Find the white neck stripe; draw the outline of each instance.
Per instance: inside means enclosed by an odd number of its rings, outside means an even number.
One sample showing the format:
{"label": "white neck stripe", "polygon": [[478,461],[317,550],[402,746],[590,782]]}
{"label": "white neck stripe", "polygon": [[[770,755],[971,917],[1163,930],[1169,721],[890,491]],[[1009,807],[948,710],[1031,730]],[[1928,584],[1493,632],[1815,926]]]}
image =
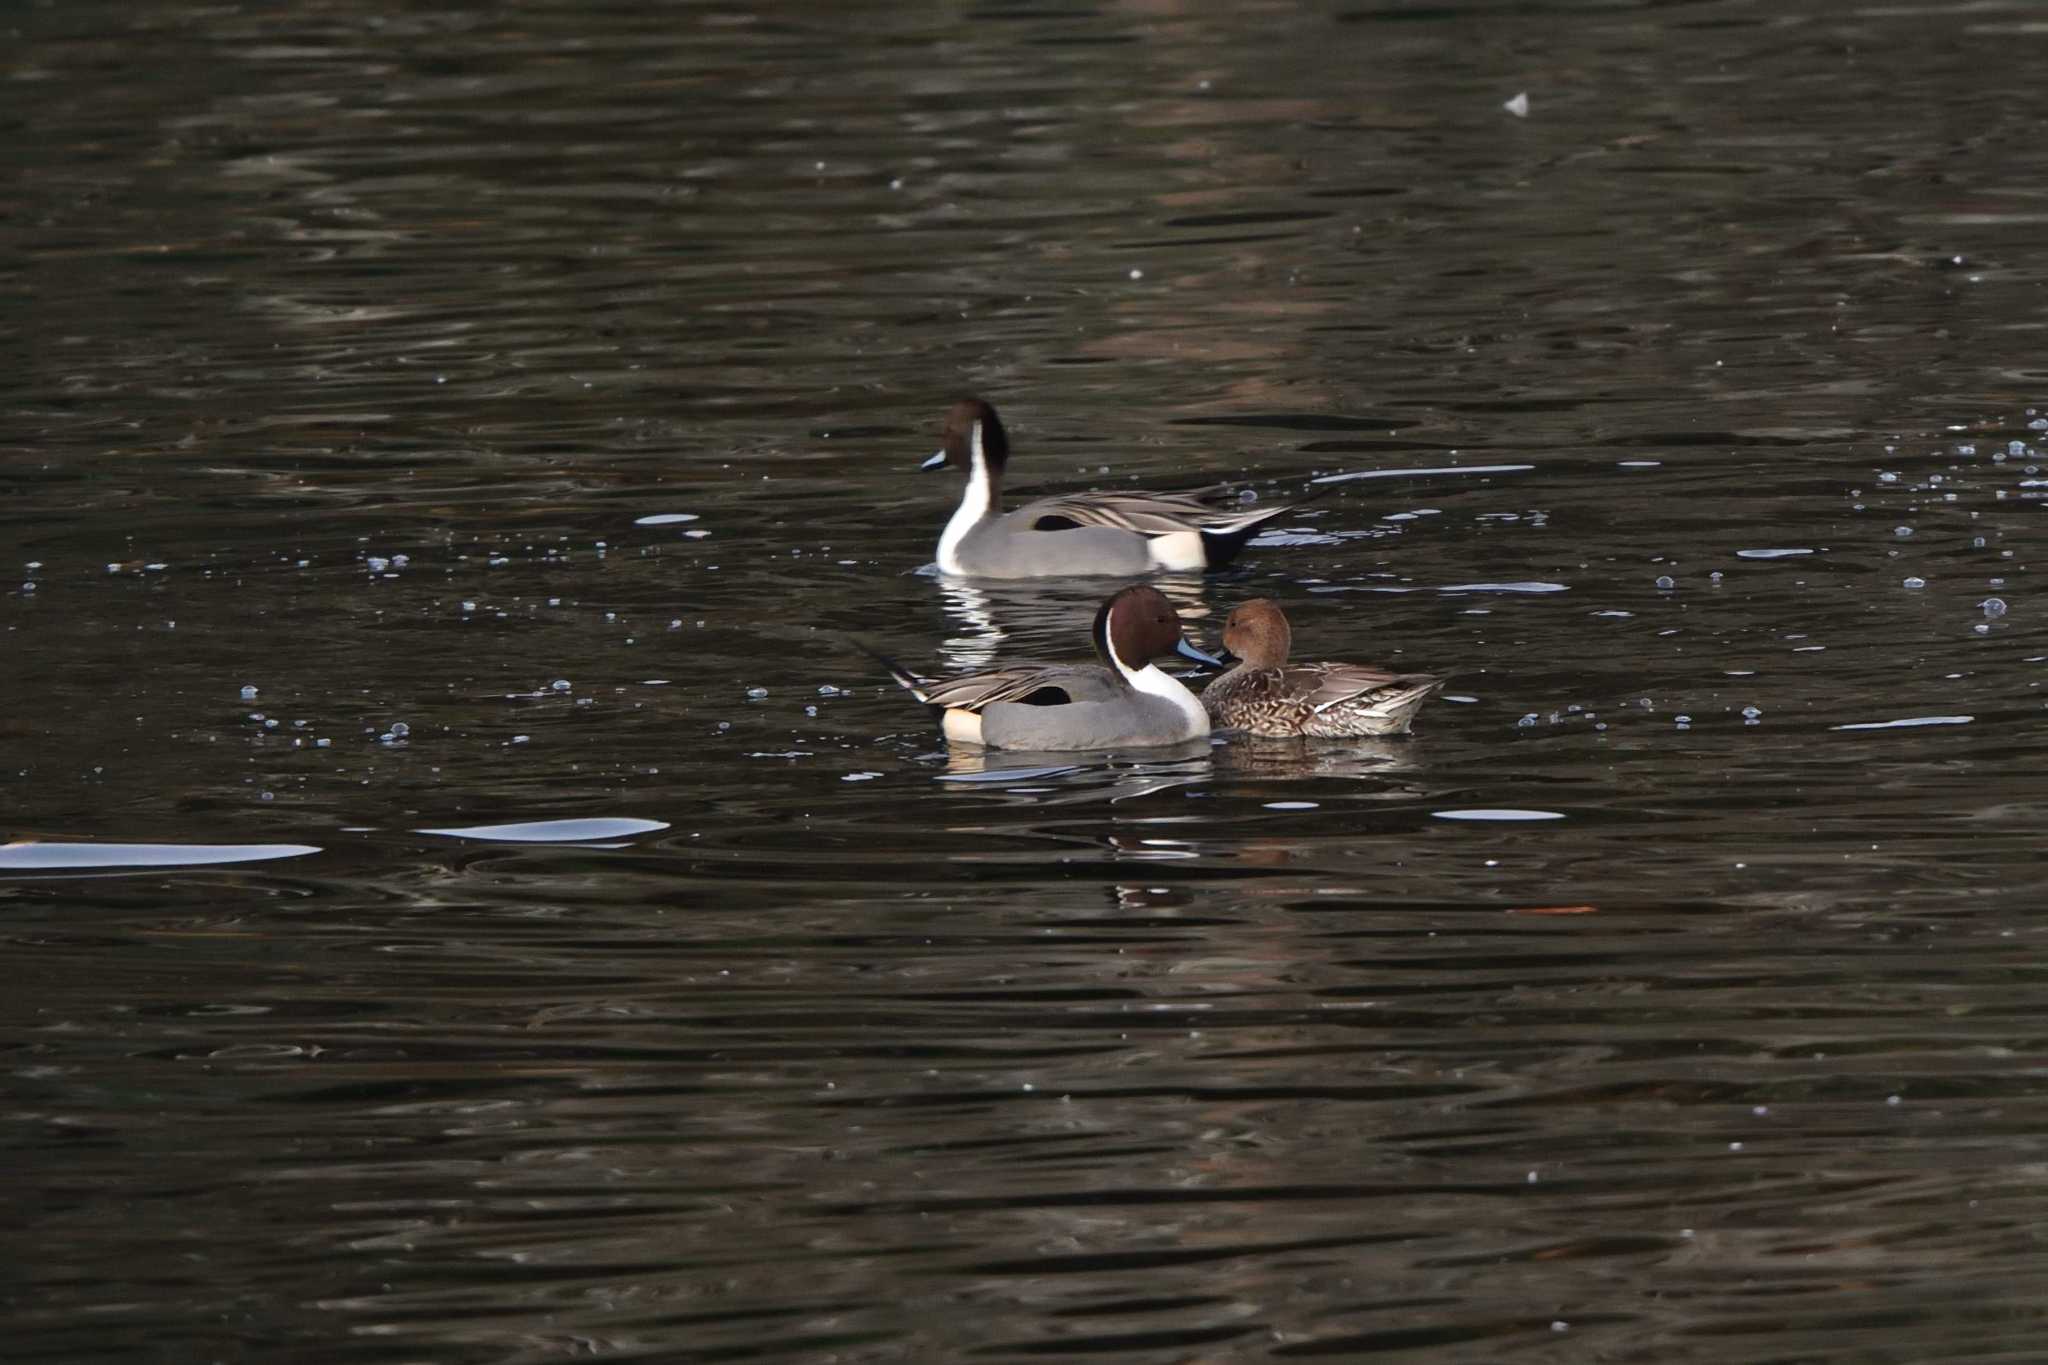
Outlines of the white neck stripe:
{"label": "white neck stripe", "polygon": [[959,547],[971,530],[994,514],[999,496],[996,481],[987,461],[982,439],[983,423],[979,419],[973,423],[970,436],[971,459],[968,481],[959,504],[942,533],[937,552],[937,563],[942,572],[963,575],[966,571],[959,558]]}

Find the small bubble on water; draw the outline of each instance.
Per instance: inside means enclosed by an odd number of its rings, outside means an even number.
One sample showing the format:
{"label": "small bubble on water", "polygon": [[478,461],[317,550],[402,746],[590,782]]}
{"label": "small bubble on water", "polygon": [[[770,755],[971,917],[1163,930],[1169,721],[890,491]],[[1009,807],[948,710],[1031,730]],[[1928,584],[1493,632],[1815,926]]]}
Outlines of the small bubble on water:
{"label": "small bubble on water", "polygon": [[517,734],[512,736],[509,742],[514,745],[523,745],[530,742],[530,736],[526,734]]}
{"label": "small bubble on water", "polygon": [[1531,728],[1539,724],[1539,716],[1535,713],[1526,713],[1516,723],[1518,728]]}
{"label": "small bubble on water", "polygon": [[724,732],[729,731],[732,727],[730,721],[719,721],[716,728],[720,732]]}
{"label": "small bubble on water", "polygon": [[1143,279],[1143,273],[1142,269],[1136,268],[1132,268],[1128,273],[1129,278],[1134,281]]}
{"label": "small bubble on water", "polygon": [[463,600],[460,605],[462,611],[466,613],[475,611],[477,604],[472,600]]}
{"label": "small bubble on water", "polygon": [[1982,601],[1979,605],[1985,616],[1993,619],[2004,616],[2008,610],[2008,606],[2001,598],[1991,597]]}
{"label": "small bubble on water", "polygon": [[1989,624],[1984,622],[1974,623],[1972,628],[1974,633],[1985,635],[1989,633],[1991,628]]}
{"label": "small bubble on water", "polygon": [[21,586],[21,590],[26,593],[33,593],[36,589],[36,584],[32,581],[24,581]]}
{"label": "small bubble on water", "polygon": [[1974,456],[1976,453],[1976,447],[1972,444],[1959,444],[1956,448],[1956,453],[1961,456]]}
{"label": "small bubble on water", "polygon": [[2006,453],[2013,457],[2025,457],[2029,452],[2026,443],[2020,440],[2011,440],[2007,446]]}
{"label": "small bubble on water", "polygon": [[1674,723],[1677,728],[1689,728],[1692,720],[1690,716],[1686,714],[1679,714],[1674,717]]}
{"label": "small bubble on water", "polygon": [[1910,537],[1915,533],[1912,527],[1901,525],[1894,528],[1893,534],[1897,537],[1902,538]]}
{"label": "small bubble on water", "polygon": [[1763,713],[1760,708],[1749,704],[1742,709],[1741,714],[1747,723],[1755,723],[1762,717]]}
{"label": "small bubble on water", "polygon": [[326,748],[331,747],[332,742],[330,738],[315,738],[314,744],[316,748]]}
{"label": "small bubble on water", "polygon": [[1878,475],[1878,482],[1888,484],[1897,482],[1899,475],[1894,472],[1881,471]]}
{"label": "small bubble on water", "polygon": [[254,685],[244,685],[240,690],[240,699],[246,701],[254,700],[258,695],[258,688]]}
{"label": "small bubble on water", "polygon": [[819,713],[818,707],[814,704],[806,704],[804,708],[804,712],[806,716],[815,718]]}
{"label": "small bubble on water", "polygon": [[1670,576],[1659,576],[1655,581],[1655,587],[1661,590],[1670,590],[1676,587],[1675,580]]}
{"label": "small bubble on water", "polygon": [[559,692],[566,692],[572,690],[572,685],[570,681],[566,679],[556,679],[550,685],[552,690]]}
{"label": "small bubble on water", "polygon": [[390,566],[390,560],[380,556],[369,556],[366,562],[369,569],[373,572],[383,572]]}
{"label": "small bubble on water", "polygon": [[747,689],[746,696],[750,699],[759,700],[769,696],[769,690],[762,686],[754,686]]}
{"label": "small bubble on water", "polygon": [[1917,576],[1908,576],[1903,581],[1903,587],[1912,591],[1926,587],[1926,580]]}

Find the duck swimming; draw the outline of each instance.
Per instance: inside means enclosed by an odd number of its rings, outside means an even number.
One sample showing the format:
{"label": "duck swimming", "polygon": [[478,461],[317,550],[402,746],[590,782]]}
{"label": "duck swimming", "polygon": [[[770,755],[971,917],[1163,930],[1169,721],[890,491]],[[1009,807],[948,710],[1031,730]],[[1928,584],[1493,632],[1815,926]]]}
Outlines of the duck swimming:
{"label": "duck swimming", "polygon": [[944,420],[942,449],[920,467],[930,470],[954,466],[969,477],[961,502],[944,529],[937,548],[937,566],[946,574],[995,578],[1095,575],[1127,576],[1162,571],[1201,571],[1226,565],[1264,524],[1293,510],[1299,503],[1276,504],[1253,511],[1210,505],[1194,495],[1133,492],[1083,492],[1035,500],[1006,515],[1000,511],[1001,482],[1010,451],[1006,433],[992,404],[972,397],[955,403]]}
{"label": "duck swimming", "polygon": [[1177,612],[1165,595],[1150,586],[1133,586],[1112,595],[1097,612],[1091,631],[1098,664],[1023,664],[934,681],[922,679],[877,654],[899,684],[942,713],[942,728],[947,740],[996,748],[1061,751],[1167,746],[1208,735],[1211,722],[1200,701],[1176,679],[1160,670],[1152,660],[1174,652],[1217,668],[1222,663],[1186,643]]}
{"label": "duck swimming", "polygon": [[1242,603],[1228,616],[1223,635],[1225,651],[1236,659],[1235,665],[1207,685],[1200,698],[1214,725],[1264,736],[1358,737],[1407,733],[1416,709],[1445,683],[1443,678],[1426,674],[1397,674],[1358,665],[1324,662],[1288,665],[1292,629],[1278,603],[1262,597]]}

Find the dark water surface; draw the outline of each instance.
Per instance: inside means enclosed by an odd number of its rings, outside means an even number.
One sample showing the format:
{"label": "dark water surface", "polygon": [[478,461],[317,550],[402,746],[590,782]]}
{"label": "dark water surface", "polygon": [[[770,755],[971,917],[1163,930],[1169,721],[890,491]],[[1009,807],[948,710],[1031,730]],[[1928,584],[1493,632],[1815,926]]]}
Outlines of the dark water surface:
{"label": "dark water surface", "polygon": [[[0,676],[0,848],[6,1358],[46,1361],[1036,1360],[2022,1360],[2047,1356],[2043,603],[2030,592],[2048,482],[2048,25],[2036,4],[1502,3],[1283,5],[413,5],[301,0],[273,5],[15,5],[4,12]],[[1064,762],[958,754],[844,637],[855,633],[926,671],[1081,652],[1100,581],[961,587],[921,574],[958,484],[915,472],[947,400],[973,390],[1005,405],[1020,488],[1237,483],[1270,500],[1348,474],[1222,576],[1166,583],[1205,637],[1247,595],[1282,598],[1304,654],[1456,673],[1410,742],[1214,745]]]}

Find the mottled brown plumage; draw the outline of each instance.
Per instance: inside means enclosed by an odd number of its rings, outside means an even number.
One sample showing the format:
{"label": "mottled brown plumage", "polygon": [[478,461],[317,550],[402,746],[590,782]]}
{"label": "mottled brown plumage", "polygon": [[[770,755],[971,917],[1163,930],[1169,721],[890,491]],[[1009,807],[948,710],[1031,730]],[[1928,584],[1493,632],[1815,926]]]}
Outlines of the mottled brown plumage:
{"label": "mottled brown plumage", "polygon": [[1324,662],[1288,665],[1292,631],[1279,604],[1264,598],[1242,603],[1229,617],[1223,634],[1225,649],[1240,662],[1205,687],[1200,697],[1215,726],[1266,736],[1352,737],[1406,733],[1417,707],[1444,684],[1442,678],[1425,674],[1398,674],[1351,664]]}

